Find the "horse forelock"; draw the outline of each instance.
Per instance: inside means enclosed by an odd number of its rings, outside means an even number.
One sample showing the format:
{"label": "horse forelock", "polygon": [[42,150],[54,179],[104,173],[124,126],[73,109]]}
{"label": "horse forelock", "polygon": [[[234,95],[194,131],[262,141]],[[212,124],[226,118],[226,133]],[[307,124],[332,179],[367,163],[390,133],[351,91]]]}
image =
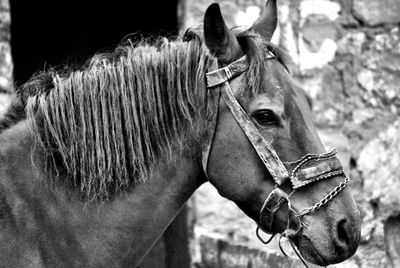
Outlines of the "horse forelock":
{"label": "horse forelock", "polygon": [[[204,112],[204,103],[206,94],[205,77],[206,71],[213,60],[204,44],[195,39],[185,42],[181,40],[169,41],[163,37],[156,46],[144,43],[120,46],[111,54],[101,54],[93,57],[86,69],[73,72],[66,76],[53,75],[53,89],[48,92],[29,97],[26,108],[27,118],[32,133],[47,155],[48,169],[65,176],[62,183],[67,184],[78,190],[87,199],[109,199],[114,194],[129,187],[133,182],[144,181],[150,174],[156,161],[161,157],[165,160],[173,160],[172,150],[185,149],[188,144],[195,141],[187,137],[197,137],[200,129],[199,120]],[[54,180],[60,180],[59,176],[53,176]]]}
{"label": "horse forelock", "polygon": [[241,97],[248,99],[252,98],[256,95],[262,93],[267,89],[262,84],[264,76],[270,75],[266,61],[269,60],[266,56],[271,53],[275,56],[276,61],[284,67],[288,71],[292,68],[293,62],[284,49],[268,41],[266,41],[258,35],[250,31],[247,31],[236,36],[245,54],[247,55],[249,63],[249,68],[245,75],[245,79],[244,84],[247,86],[241,92]]}

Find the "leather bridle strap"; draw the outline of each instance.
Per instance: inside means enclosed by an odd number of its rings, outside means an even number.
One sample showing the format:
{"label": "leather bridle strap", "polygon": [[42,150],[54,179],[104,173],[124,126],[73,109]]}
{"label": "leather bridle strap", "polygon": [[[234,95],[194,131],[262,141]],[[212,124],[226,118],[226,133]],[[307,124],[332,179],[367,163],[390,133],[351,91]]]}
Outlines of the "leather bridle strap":
{"label": "leather bridle strap", "polygon": [[[203,171],[206,177],[208,178],[208,173],[207,171],[209,155],[210,153],[216,129],[218,111],[220,96],[220,87],[214,87],[210,89],[208,88],[207,92],[207,96],[206,121],[206,126],[210,130],[205,132],[204,142],[204,146],[202,150],[201,158]],[[216,59],[212,65],[212,69],[218,69],[218,64]],[[225,77],[222,78],[227,80],[226,81],[230,79],[227,74],[231,73],[229,71],[225,71]],[[218,76],[224,75],[224,73],[219,73]],[[207,84],[210,84],[212,82],[207,81]]]}
{"label": "leather bridle strap", "polygon": [[[243,57],[223,68],[212,71],[206,74],[207,78],[207,86],[209,89],[207,93],[210,98],[208,98],[208,103],[214,106],[214,111],[210,111],[213,115],[209,114],[207,117],[207,121],[213,120],[212,128],[215,133],[216,115],[218,112],[218,104],[214,101],[222,94],[223,99],[255,150],[265,166],[274,179],[275,183],[280,185],[289,178],[289,174],[284,165],[280,160],[272,146],[260,133],[245,111],[243,109],[234,96],[229,84],[229,80],[238,76],[248,69],[248,64],[246,56]],[[208,138],[203,153],[202,163],[205,174],[207,174],[208,157],[211,149],[214,133],[211,133]],[[269,58],[273,58],[273,54],[269,54]]]}

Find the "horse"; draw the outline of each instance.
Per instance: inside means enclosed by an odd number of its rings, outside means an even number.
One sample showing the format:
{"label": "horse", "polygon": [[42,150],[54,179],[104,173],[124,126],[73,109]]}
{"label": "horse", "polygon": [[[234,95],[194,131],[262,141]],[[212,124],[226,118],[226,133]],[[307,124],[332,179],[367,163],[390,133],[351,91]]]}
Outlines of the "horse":
{"label": "horse", "polygon": [[0,261],[5,267],[137,267],[187,200],[199,186],[208,181],[226,198],[236,203],[241,210],[257,223],[257,235],[263,240],[261,232],[280,234],[291,242],[305,260],[320,265],[339,263],[355,254],[360,238],[360,214],[348,185],[349,181],[333,151],[326,153],[313,124],[311,109],[306,93],[296,85],[290,75],[290,62],[283,50],[269,42],[277,24],[276,0],[270,0],[253,26],[243,32],[227,29],[218,4],[209,5],[205,13],[202,34],[190,29],[183,36],[172,39],[161,38],[154,42],[146,40],[138,43],[124,42],[112,52],[95,55],[83,69],[59,73],[51,72],[35,77],[25,86],[30,94],[11,105],[0,135]]}

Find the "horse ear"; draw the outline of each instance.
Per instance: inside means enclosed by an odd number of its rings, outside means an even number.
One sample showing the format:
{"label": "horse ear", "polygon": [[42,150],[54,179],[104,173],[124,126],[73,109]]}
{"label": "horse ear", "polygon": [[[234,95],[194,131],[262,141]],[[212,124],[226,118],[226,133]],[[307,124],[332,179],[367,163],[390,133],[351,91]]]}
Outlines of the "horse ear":
{"label": "horse ear", "polygon": [[232,61],[240,57],[243,53],[237,40],[234,34],[230,31],[225,23],[221,13],[219,5],[215,3],[209,6],[206,11],[204,18],[204,36],[206,44],[209,49],[214,56],[223,61],[228,62]]}
{"label": "horse ear", "polygon": [[259,19],[255,22],[251,28],[251,29],[257,33],[266,40],[269,41],[271,40],[272,36],[276,29],[278,20],[277,15],[277,5],[276,0],[268,0],[265,7],[263,12]]}

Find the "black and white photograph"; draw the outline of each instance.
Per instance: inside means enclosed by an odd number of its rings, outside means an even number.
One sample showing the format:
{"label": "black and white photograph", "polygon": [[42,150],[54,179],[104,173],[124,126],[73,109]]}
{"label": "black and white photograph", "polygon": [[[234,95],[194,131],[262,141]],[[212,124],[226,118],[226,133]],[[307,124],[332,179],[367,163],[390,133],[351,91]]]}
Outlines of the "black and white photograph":
{"label": "black and white photograph", "polygon": [[180,0],[150,1],[40,0],[34,1],[0,0],[0,268],[318,268],[400,268],[400,0]]}

